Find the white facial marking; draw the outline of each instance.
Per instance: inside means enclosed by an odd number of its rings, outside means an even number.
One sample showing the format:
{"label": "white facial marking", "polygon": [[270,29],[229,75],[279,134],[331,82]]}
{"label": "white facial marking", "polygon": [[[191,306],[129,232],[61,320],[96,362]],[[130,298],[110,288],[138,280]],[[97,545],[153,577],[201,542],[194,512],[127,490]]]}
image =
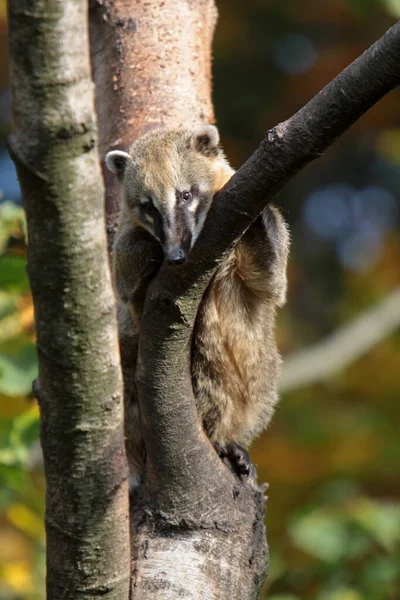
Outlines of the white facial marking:
{"label": "white facial marking", "polygon": [[176,205],[176,193],[174,189],[170,189],[168,195],[167,199],[168,205],[168,209],[170,213],[172,213]]}
{"label": "white facial marking", "polygon": [[[169,219],[170,223],[170,228],[172,229],[174,227],[175,223],[176,200],[176,198],[175,191],[176,190],[172,189],[167,193],[166,200],[166,204],[164,208],[164,211]],[[161,211],[160,212],[162,215]]]}
{"label": "white facial marking", "polygon": [[199,181],[198,184],[199,193],[200,195],[209,193],[210,189],[209,183],[206,181]]}
{"label": "white facial marking", "polygon": [[208,207],[206,211],[203,212],[200,216],[197,224],[194,229],[191,242],[191,248],[193,247],[203,227],[208,211],[210,207]]}
{"label": "white facial marking", "polygon": [[188,210],[193,213],[194,212],[195,212],[198,206],[199,202],[199,198],[197,197],[195,197],[190,203],[188,207]]}

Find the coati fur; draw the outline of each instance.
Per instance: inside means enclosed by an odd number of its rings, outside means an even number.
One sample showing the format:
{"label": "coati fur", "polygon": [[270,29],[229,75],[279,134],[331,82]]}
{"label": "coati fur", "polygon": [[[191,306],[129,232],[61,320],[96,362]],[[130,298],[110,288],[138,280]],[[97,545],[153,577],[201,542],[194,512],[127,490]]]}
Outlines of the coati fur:
{"label": "coati fur", "polygon": [[[151,131],[134,142],[129,152],[111,151],[106,155],[106,164],[122,184],[122,204],[119,227],[113,250],[113,270],[116,292],[119,300],[118,313],[122,366],[124,374],[127,452],[131,475],[140,475],[145,469],[145,449],[141,434],[140,419],[135,380],[137,341],[147,288],[164,260],[173,263],[183,262],[201,231],[214,196],[234,173],[219,145],[219,133],[215,126],[205,125],[193,132],[181,129]],[[245,447],[269,424],[277,398],[277,382],[281,363],[274,337],[275,309],[284,304],[287,284],[286,271],[289,243],[287,226],[277,208],[269,205],[246,232],[231,253],[222,260],[201,301],[193,332],[191,365],[192,381],[198,414],[204,430],[210,440],[223,448],[233,442]]]}

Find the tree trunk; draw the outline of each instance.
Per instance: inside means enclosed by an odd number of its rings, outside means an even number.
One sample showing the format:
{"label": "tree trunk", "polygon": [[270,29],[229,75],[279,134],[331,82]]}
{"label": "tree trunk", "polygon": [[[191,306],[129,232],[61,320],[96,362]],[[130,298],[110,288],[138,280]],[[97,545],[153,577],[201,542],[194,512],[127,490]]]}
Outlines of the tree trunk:
{"label": "tree trunk", "polygon": [[107,258],[104,219],[104,191],[98,155],[94,92],[90,68],[86,2],[79,0],[48,2],[44,0],[10,0],[9,7],[11,71],[14,129],[8,142],[18,173],[28,225],[28,272],[34,301],[39,367],[39,380],[35,390],[40,399],[41,433],[46,482],[47,596],[50,600],[120,599],[128,598],[130,561],[128,516],[129,512],[128,491],[123,429],[122,390],[114,301]]}

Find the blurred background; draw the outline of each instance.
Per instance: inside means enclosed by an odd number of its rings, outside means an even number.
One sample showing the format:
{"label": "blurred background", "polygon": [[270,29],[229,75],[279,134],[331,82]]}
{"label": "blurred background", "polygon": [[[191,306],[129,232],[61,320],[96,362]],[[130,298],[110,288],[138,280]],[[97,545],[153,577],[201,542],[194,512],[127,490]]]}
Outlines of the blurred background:
{"label": "blurred background", "polygon": [[[258,466],[260,480],[270,482],[267,521],[271,568],[263,596],[275,600],[400,600],[400,591],[400,161],[400,92],[398,88],[375,106],[321,158],[305,169],[281,194],[278,200],[292,232],[288,304],[279,316],[278,337],[285,360],[281,400],[272,424],[252,449],[252,458]],[[239,167],[259,143],[267,130],[294,113],[338,73],[400,18],[400,0],[305,0],[233,2],[218,0],[219,20],[214,43],[214,96],[217,119],[226,151],[234,167]],[[7,34],[5,0],[0,0],[0,507],[0,600],[44,599],[44,484],[38,440],[38,409],[30,394],[31,382],[36,374],[33,313],[25,271],[25,230],[19,190],[13,166],[6,149],[6,137],[10,127],[10,98],[7,61]]]}

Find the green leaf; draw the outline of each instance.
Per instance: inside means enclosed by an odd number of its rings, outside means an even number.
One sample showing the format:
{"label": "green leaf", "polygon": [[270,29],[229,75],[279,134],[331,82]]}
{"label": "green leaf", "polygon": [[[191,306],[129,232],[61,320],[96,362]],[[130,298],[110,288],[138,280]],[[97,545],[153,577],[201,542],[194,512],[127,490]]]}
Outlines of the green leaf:
{"label": "green leaf", "polygon": [[14,499],[14,492],[22,493],[20,491],[25,489],[27,481],[27,474],[26,470],[23,466],[7,465],[0,463],[0,506],[4,507],[12,503]]}
{"label": "green leaf", "polygon": [[26,411],[11,420],[6,420],[0,421],[0,463],[7,466],[27,466],[32,445],[39,437],[39,418],[37,410],[33,408]]}
{"label": "green leaf", "polygon": [[[10,201],[7,201],[0,204],[0,252],[2,252],[6,247],[11,235],[15,235],[26,238],[26,223],[24,211],[22,207]],[[0,189],[0,199],[1,201],[2,193]]]}
{"label": "green leaf", "polygon": [[370,543],[365,536],[354,530],[348,517],[339,511],[335,511],[329,512],[328,510],[320,509],[304,516],[296,518],[289,527],[289,534],[293,541],[300,549],[321,560],[331,564],[336,563],[346,558],[353,558],[361,555],[368,550]]}
{"label": "green leaf", "polygon": [[374,591],[377,598],[385,597],[383,590],[387,590],[390,586],[399,582],[400,578],[400,564],[397,557],[382,557],[374,560],[370,560],[363,568],[361,572],[362,579],[365,589],[370,592]]}
{"label": "green leaf", "polygon": [[0,258],[0,289],[5,290],[13,291],[17,290],[22,293],[25,293],[29,291],[29,284],[26,272],[26,260],[24,256],[5,255]]}
{"label": "green leaf", "polygon": [[348,537],[344,523],[321,511],[317,511],[299,518],[290,525],[289,534],[293,541],[299,548],[320,559],[329,562],[336,562],[344,556]]}
{"label": "green leaf", "polygon": [[9,315],[15,310],[16,301],[16,296],[7,292],[0,291],[0,320]]}
{"label": "green leaf", "polygon": [[395,17],[400,18],[400,0],[384,0],[383,2],[387,9],[389,13],[390,13],[395,16]]}
{"label": "green leaf", "polygon": [[350,588],[341,587],[327,593],[323,593],[319,598],[319,600],[364,600],[363,596],[361,596],[359,592],[355,590]]}
{"label": "green leaf", "polygon": [[32,382],[38,375],[36,352],[34,344],[28,343],[17,356],[8,355],[4,353],[0,354],[0,392],[9,396],[15,396],[28,395],[31,390]]}
{"label": "green leaf", "polygon": [[386,550],[390,552],[394,551],[398,544],[400,544],[400,504],[385,502],[375,502],[364,497],[352,506],[352,515],[357,524],[370,534],[374,540],[383,546]]}
{"label": "green leaf", "polygon": [[280,594],[278,595],[268,596],[268,600],[299,600],[301,599],[297,596],[290,594]]}

